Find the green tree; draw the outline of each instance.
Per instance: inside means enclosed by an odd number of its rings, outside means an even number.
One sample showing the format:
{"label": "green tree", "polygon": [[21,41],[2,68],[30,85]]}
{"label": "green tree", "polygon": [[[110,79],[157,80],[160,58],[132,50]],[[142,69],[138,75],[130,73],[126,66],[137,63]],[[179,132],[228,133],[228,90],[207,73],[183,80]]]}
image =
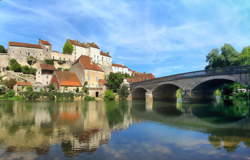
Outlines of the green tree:
{"label": "green tree", "polygon": [[130,75],[119,73],[113,73],[111,72],[108,77],[107,80],[107,85],[109,89],[116,93],[120,87],[120,86],[123,81],[123,79],[130,77],[128,76]]}
{"label": "green tree", "polygon": [[208,62],[208,65],[204,68],[207,69],[212,69],[225,67],[230,66],[235,66],[240,65],[240,58],[239,60],[240,55],[233,47],[232,45],[228,44],[224,44],[219,51],[219,49],[212,49],[208,54],[206,58],[206,62]]}
{"label": "green tree", "polygon": [[233,46],[229,44],[224,44],[224,45],[221,49],[221,54],[223,57],[223,65],[226,66],[230,66],[239,65],[239,61],[238,56],[239,58],[239,53],[235,50]]}
{"label": "green tree", "polygon": [[110,101],[115,100],[115,96],[112,90],[106,90],[104,95],[104,99]]}
{"label": "green tree", "polygon": [[44,62],[45,64],[54,65],[54,61],[51,59],[45,59]]}
{"label": "green tree", "polygon": [[0,53],[7,53],[7,51],[2,44],[1,46],[0,44]]}
{"label": "green tree", "polygon": [[21,72],[22,68],[20,64],[14,59],[11,59],[9,62],[9,66],[10,70],[14,71],[15,72]]}
{"label": "green tree", "polygon": [[125,100],[126,100],[129,94],[129,90],[127,86],[126,85],[122,85],[118,92],[119,96],[120,99]]}
{"label": "green tree", "polygon": [[250,46],[246,46],[248,47],[244,47],[239,57],[240,64],[243,65],[250,65]]}
{"label": "green tree", "polygon": [[73,50],[73,46],[70,42],[66,41],[63,48],[63,53],[66,54],[72,54]]}

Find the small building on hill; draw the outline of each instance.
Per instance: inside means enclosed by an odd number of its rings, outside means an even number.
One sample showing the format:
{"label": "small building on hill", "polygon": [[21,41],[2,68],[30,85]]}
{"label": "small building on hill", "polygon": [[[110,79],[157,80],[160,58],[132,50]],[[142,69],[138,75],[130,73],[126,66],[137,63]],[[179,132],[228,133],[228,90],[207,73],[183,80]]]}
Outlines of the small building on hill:
{"label": "small building on hill", "polygon": [[39,64],[37,67],[36,78],[36,82],[40,83],[44,86],[48,86],[50,83],[55,70],[57,69],[53,66],[55,65],[43,64]]}
{"label": "small building on hill", "polygon": [[70,70],[76,74],[82,84],[88,83],[87,84],[87,88],[88,86],[90,96],[94,96],[97,97],[101,96],[104,92],[105,88],[105,74],[101,67],[94,63],[89,56],[80,56],[72,66]]}
{"label": "small building on hill", "polygon": [[82,85],[76,74],[74,72],[66,71],[55,71],[55,72],[51,80],[51,84],[52,84],[56,87],[59,92],[79,92],[81,89]]}

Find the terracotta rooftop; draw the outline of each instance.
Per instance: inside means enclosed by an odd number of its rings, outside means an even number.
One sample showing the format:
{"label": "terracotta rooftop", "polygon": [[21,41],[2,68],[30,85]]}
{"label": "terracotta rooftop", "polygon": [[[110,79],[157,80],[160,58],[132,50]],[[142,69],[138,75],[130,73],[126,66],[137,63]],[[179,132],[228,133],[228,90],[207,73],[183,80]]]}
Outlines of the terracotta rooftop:
{"label": "terracotta rooftop", "polygon": [[81,83],[76,74],[72,72],[68,71],[57,71],[56,70],[55,75],[60,86],[78,87],[82,86],[81,85]]}
{"label": "terracotta rooftop", "polygon": [[9,46],[16,46],[21,47],[34,48],[42,49],[42,47],[40,45],[36,44],[23,43],[19,42],[9,42]]}
{"label": "terracotta rooftop", "polygon": [[31,82],[22,81],[18,81],[17,80],[16,85],[21,86],[31,86],[32,85]]}
{"label": "terracotta rooftop", "polygon": [[87,48],[91,47],[95,48],[100,49],[98,45],[97,44],[93,42],[89,43],[82,43],[76,40],[67,40],[73,45],[74,45]]}
{"label": "terracotta rooftop", "polygon": [[100,67],[96,64],[92,62],[91,63],[91,58],[89,56],[85,56],[83,55],[79,57],[79,58],[75,63],[79,62],[84,68],[88,70],[92,70],[96,71],[105,72],[100,68],[102,67]]}
{"label": "terracotta rooftop", "polygon": [[156,77],[151,73],[143,73],[135,72],[134,71],[133,76],[132,78],[128,78],[127,81],[131,83],[143,81],[153,79]]}
{"label": "terracotta rooftop", "polygon": [[110,53],[106,53],[102,51],[99,53],[103,56],[112,57],[108,54]]}
{"label": "terracotta rooftop", "polygon": [[48,45],[51,46],[51,44],[47,41],[43,40],[39,40],[40,43],[44,45]]}
{"label": "terracotta rooftop", "polygon": [[41,69],[44,70],[55,70],[57,69],[53,66],[55,65],[45,64],[40,64]]}
{"label": "terracotta rooftop", "polygon": [[112,66],[117,67],[123,68],[127,68],[127,67],[121,64],[114,64],[113,62]]}

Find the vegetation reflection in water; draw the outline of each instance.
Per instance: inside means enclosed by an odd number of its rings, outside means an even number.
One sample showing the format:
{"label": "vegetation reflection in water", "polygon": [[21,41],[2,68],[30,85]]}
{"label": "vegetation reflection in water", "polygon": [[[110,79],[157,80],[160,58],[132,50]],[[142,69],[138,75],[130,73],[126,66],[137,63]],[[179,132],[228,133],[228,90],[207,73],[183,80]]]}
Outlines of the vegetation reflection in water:
{"label": "vegetation reflection in water", "polygon": [[168,157],[172,159],[180,159],[197,157],[197,159],[246,159],[250,157],[250,130],[249,109],[240,103],[243,108],[233,110],[226,108],[230,111],[222,112],[224,104],[186,104],[180,103],[174,104],[170,104],[162,102],[156,102],[152,108],[148,110],[144,102],[139,101],[129,102],[122,102],[118,104],[114,102],[81,102],[59,103],[34,103],[1,101],[0,106],[0,159],[15,159],[19,158],[30,159],[50,159],[57,158],[64,159],[69,156],[78,159],[86,158],[93,159],[110,159],[114,158],[121,159],[148,159]]}

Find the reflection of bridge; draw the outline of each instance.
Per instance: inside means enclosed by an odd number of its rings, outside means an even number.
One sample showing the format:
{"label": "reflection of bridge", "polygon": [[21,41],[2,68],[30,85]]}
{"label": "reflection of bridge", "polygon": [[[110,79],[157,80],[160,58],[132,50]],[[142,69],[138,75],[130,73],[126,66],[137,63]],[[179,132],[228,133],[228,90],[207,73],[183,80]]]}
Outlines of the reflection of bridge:
{"label": "reflection of bridge", "polygon": [[[246,118],[236,121],[232,122],[220,123],[215,123],[211,122],[204,117],[203,119],[191,111],[190,110],[195,110],[195,107],[192,105],[188,105],[184,107],[188,109],[190,109],[189,110],[182,112],[178,113],[180,114],[174,113],[174,115],[169,115],[168,117],[168,113],[162,113],[159,111],[153,110],[147,110],[147,107],[145,107],[145,111],[141,112],[143,111],[138,110],[138,105],[142,108],[144,108],[145,103],[140,103],[136,102],[138,103],[133,104],[133,108],[132,112],[136,117],[141,119],[142,120],[148,120],[161,123],[170,126],[197,131],[206,132],[213,130],[219,131],[220,130],[250,130],[250,118]],[[175,104],[169,105],[168,103],[164,103],[165,105],[159,107],[162,108],[166,108],[171,107],[173,110],[176,106],[179,111],[178,106],[173,105]],[[164,106],[168,104],[168,107]],[[250,138],[250,133],[249,136]]]}
{"label": "reflection of bridge", "polygon": [[207,99],[211,99],[212,93],[219,87],[225,84],[234,82],[238,82],[244,85],[250,85],[250,66],[242,66],[238,67],[228,67],[219,69],[211,70],[205,70],[185,73],[168,76],[140,82],[134,83],[130,85],[132,93],[132,99],[146,99],[147,103],[151,103],[155,100],[171,100],[175,99],[176,95],[176,90],[180,88],[184,91],[184,100],[201,99],[205,98]]}

